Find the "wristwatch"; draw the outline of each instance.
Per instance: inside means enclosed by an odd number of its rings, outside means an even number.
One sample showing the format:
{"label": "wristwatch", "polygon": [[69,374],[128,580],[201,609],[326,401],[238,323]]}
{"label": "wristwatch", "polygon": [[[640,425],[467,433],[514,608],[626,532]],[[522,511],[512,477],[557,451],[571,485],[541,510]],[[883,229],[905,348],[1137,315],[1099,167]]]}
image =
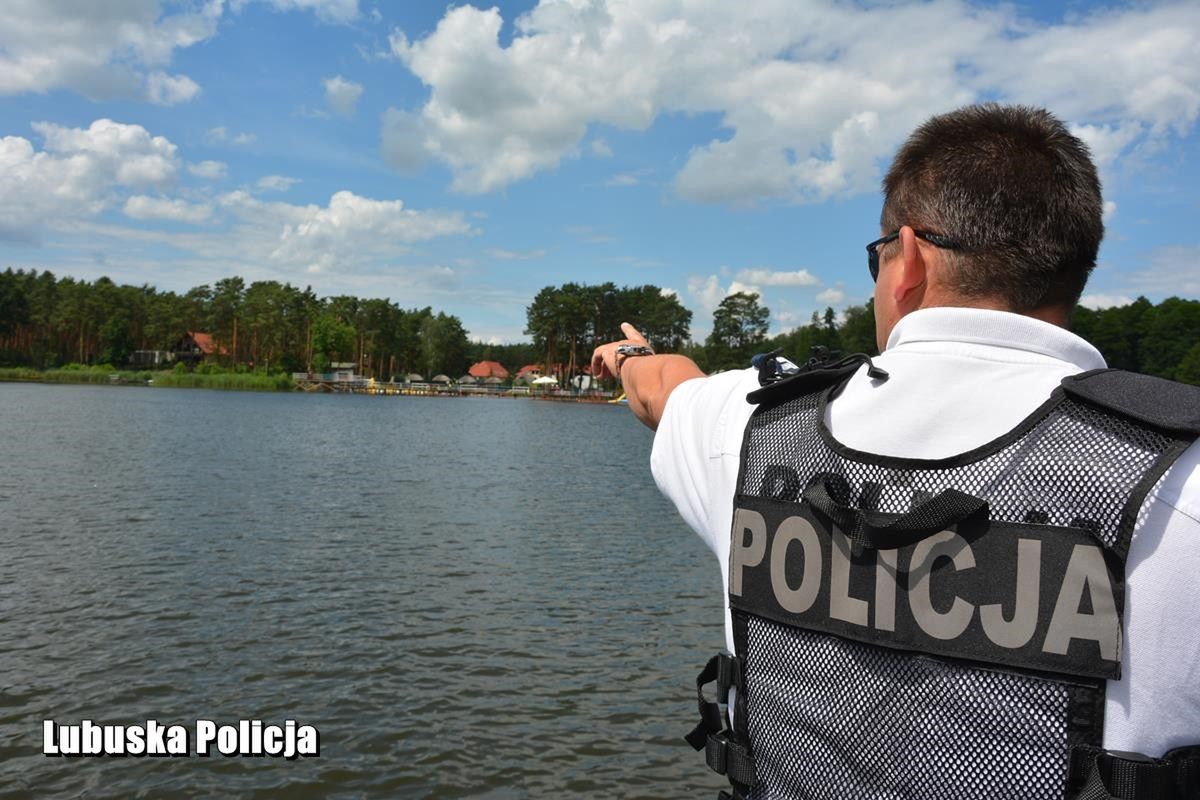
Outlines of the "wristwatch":
{"label": "wristwatch", "polygon": [[651,347],[645,345],[627,344],[622,344],[617,347],[616,352],[616,369],[618,379],[624,362],[628,357],[639,356],[656,355]]}

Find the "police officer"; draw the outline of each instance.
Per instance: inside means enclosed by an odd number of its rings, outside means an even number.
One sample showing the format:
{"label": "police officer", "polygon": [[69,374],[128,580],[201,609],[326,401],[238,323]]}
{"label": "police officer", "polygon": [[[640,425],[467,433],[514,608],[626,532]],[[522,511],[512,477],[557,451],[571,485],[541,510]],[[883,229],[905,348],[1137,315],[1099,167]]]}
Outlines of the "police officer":
{"label": "police officer", "polygon": [[867,246],[880,356],[810,364],[795,376],[750,369],[708,376],[682,355],[655,355],[634,327],[622,325],[626,338],[595,349],[593,370],[621,380],[633,413],[656,432],[651,464],[657,485],[717,556],[724,582],[727,654],[710,662],[699,683],[713,682],[727,709],[700,698],[702,723],[689,739],[731,782],[731,796],[754,798],[1091,798],[1200,797],[1200,567],[1200,394],[1178,384],[1107,370],[1099,351],[1065,329],[1094,264],[1103,233],[1100,182],[1085,145],[1045,110],[987,103],[928,119],[901,147],[884,181],[880,236]]}

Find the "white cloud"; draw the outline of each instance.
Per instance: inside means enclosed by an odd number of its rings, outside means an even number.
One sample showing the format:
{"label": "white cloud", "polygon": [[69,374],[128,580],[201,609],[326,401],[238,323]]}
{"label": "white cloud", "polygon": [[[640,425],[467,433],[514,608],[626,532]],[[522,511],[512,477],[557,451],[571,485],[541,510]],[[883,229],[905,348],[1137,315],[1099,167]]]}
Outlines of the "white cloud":
{"label": "white cloud", "polygon": [[[277,11],[311,11],[320,19],[326,22],[341,24],[347,24],[356,20],[359,16],[358,0],[263,0]],[[233,0],[232,4],[235,10],[239,10],[249,0]]]}
{"label": "white cloud", "polygon": [[611,235],[597,230],[589,226],[571,226],[566,228],[566,232],[582,241],[592,244],[600,244],[609,243],[615,241],[615,237]]}
{"label": "white cloud", "polygon": [[589,148],[593,156],[605,158],[613,156],[613,151],[605,139],[597,137],[590,142]]}
{"label": "white cloud", "polygon": [[175,51],[204,41],[215,35],[222,10],[221,0],[212,0],[176,14],[163,14],[159,3],[152,0],[82,3],[71,0],[31,0],[7,4],[0,18],[0,94],[48,91],[63,88],[73,90],[93,99],[140,96],[157,103],[171,104],[193,98],[200,88],[188,76],[169,76],[160,70],[169,63]]}
{"label": "white cloud", "polygon": [[688,281],[688,293],[706,315],[711,315],[727,294],[726,290],[722,288],[717,275],[710,275],[706,277],[691,276]]}
{"label": "white cloud", "polygon": [[345,117],[349,117],[354,115],[358,101],[364,90],[361,84],[346,80],[342,76],[338,75],[322,81],[324,87],[326,102],[335,112]]}
{"label": "white cloud", "polygon": [[[1088,11],[1051,26],[1021,16],[1013,3],[992,8],[957,2],[899,2],[867,5],[815,0],[802,4],[771,0],[731,7],[713,0],[688,4],[686,15],[676,3],[621,0],[598,3],[543,2],[515,20],[511,43],[501,47],[501,12],[465,6],[449,7],[433,32],[415,40],[396,30],[389,39],[394,56],[430,88],[427,102],[417,110],[391,109],[383,127],[383,149],[390,162],[404,169],[431,159],[449,165],[458,192],[489,192],[557,165],[562,158],[577,153],[592,124],[642,131],[664,113],[719,113],[722,135],[691,150],[675,179],[675,190],[685,198],[704,201],[817,200],[875,189],[881,163],[916,124],[930,115],[983,97],[1047,105],[1090,141],[1102,165],[1141,145],[1192,129],[1200,112],[1200,5],[1183,1]],[[880,48],[879,31],[937,30],[937,37],[892,37]]]}
{"label": "white cloud", "polygon": [[222,179],[227,174],[227,165],[222,162],[211,160],[206,160],[198,163],[189,164],[187,168],[188,172],[195,176],[212,180]]}
{"label": "white cloud", "polygon": [[200,223],[210,219],[212,212],[212,206],[205,204],[193,204],[180,199],[171,199],[141,195],[133,195],[126,200],[123,211],[126,216],[140,220],[168,220],[192,223]]}
{"label": "white cloud", "polygon": [[[55,225],[59,246],[75,244],[93,251],[101,246],[111,259],[128,267],[142,263],[147,270],[162,266],[157,259],[148,261],[141,254],[149,245],[166,245],[180,254],[174,261],[175,268],[186,273],[187,286],[233,274],[252,280],[304,281],[329,292],[401,297],[407,302],[433,303],[437,297],[462,299],[460,280],[453,268],[436,264],[423,264],[413,258],[411,244],[443,236],[476,234],[457,212],[415,211],[403,208],[399,201],[378,201],[345,192],[336,193],[327,206],[261,202],[245,192],[234,192],[218,197],[208,229],[194,232],[169,231],[67,219]],[[472,302],[488,294],[484,287],[472,286]]]}
{"label": "white cloud", "polygon": [[277,175],[268,175],[259,179],[256,183],[256,188],[266,191],[287,191],[293,185],[300,182],[300,179],[287,176]]}
{"label": "white cloud", "polygon": [[68,128],[45,122],[33,123],[32,127],[44,140],[43,150],[36,150],[32,142],[24,138],[11,136],[0,139],[0,238],[36,239],[43,225],[65,217],[86,216],[100,212],[117,202],[119,189],[164,188],[175,179],[180,165],[174,144],[163,137],[150,135],[144,128],[101,119],[94,122],[86,129]]}
{"label": "white cloud", "polygon": [[528,251],[516,251],[497,248],[493,248],[486,251],[491,257],[503,260],[531,260],[544,257],[547,251],[544,249],[539,249]]}
{"label": "white cloud", "polygon": [[330,119],[330,113],[318,108],[312,108],[302,104],[294,112],[296,116],[307,119]]}
{"label": "white cloud", "polygon": [[460,212],[418,211],[407,209],[400,200],[376,200],[345,191],[335,193],[326,207],[261,201],[239,190],[220,197],[221,206],[238,219],[234,237],[245,256],[286,268],[302,268],[310,273],[351,270],[356,266],[367,265],[406,253],[412,243],[445,236],[471,234],[475,232]]}
{"label": "white cloud", "polygon": [[1102,169],[1108,169],[1126,149],[1144,133],[1143,127],[1136,123],[1130,122],[1111,125],[1071,125],[1071,132],[1086,143],[1096,164]]}
{"label": "white cloud", "polygon": [[817,294],[815,299],[819,302],[831,305],[836,305],[841,303],[845,300],[846,296],[845,292],[838,288],[830,287]]}
{"label": "white cloud", "polygon": [[[148,244],[164,244],[183,254],[178,262],[211,275],[236,273],[295,281],[308,271],[337,274],[342,284],[386,274],[394,286],[444,287],[458,279],[447,267],[398,266],[413,244],[441,237],[477,234],[462,212],[407,209],[400,200],[376,200],[345,191],[334,193],[326,206],[263,201],[244,191],[229,192],[211,201],[184,200],[163,194],[175,181],[184,164],[172,142],[141,127],[101,119],[84,128],[69,128],[43,122],[32,125],[45,142],[40,150],[28,139],[12,136],[0,138],[0,239],[37,240],[43,229],[52,229],[60,246],[73,242],[93,253],[105,239],[136,249]],[[204,231],[180,232],[94,222],[93,217],[117,207],[131,220],[167,220],[190,223],[208,222]],[[220,162],[204,162],[188,166],[193,173],[218,174]],[[117,249],[103,245],[110,256]]]}
{"label": "white cloud", "polygon": [[744,269],[737,273],[738,280],[758,285],[788,287],[815,286],[820,284],[820,280],[806,270],[786,271],[774,271],[765,268]]}
{"label": "white cloud", "polygon": [[254,142],[257,138],[255,134],[246,132],[238,133],[232,133],[224,126],[210,128],[206,133],[206,138],[211,143],[231,143],[235,145],[246,145]]}
{"label": "white cloud", "polygon": [[147,99],[157,105],[169,106],[189,101],[198,95],[201,90],[199,85],[190,78],[184,75],[171,75],[161,72],[156,72],[149,75],[147,79]]}
{"label": "white cloud", "polygon": [[1091,309],[1097,310],[1128,305],[1132,303],[1133,299],[1123,295],[1113,294],[1084,294],[1079,301],[1079,305]]}
{"label": "white cloud", "polygon": [[1116,202],[1111,200],[1106,200],[1103,204],[1103,222],[1108,223],[1116,215],[1118,206]]}
{"label": "white cloud", "polygon": [[722,287],[718,275],[710,275],[706,277],[692,276],[688,278],[688,292],[690,296],[697,304],[705,315],[710,315],[727,296],[738,293],[757,294],[761,297],[760,287],[734,279],[728,287]]}
{"label": "white cloud", "polygon": [[635,173],[623,173],[612,176],[603,183],[607,187],[626,187],[638,185],[640,181],[639,176]]}
{"label": "white cloud", "polygon": [[1159,299],[1171,296],[1190,298],[1200,297],[1200,245],[1170,245],[1157,248],[1148,255],[1146,267],[1130,273],[1125,281],[1127,290],[1147,295],[1152,299]]}
{"label": "white cloud", "polygon": [[409,172],[416,170],[425,165],[431,159],[431,152],[436,149],[436,143],[427,137],[423,121],[419,116],[398,110],[394,108],[388,108],[382,116],[381,150],[384,158],[390,165],[400,171]]}
{"label": "white cloud", "polygon": [[664,297],[680,299],[680,295],[678,291],[673,288],[667,287],[660,287],[660,295]]}
{"label": "white cloud", "polygon": [[1131,304],[1138,296],[1144,296],[1156,303],[1168,297],[1200,298],[1200,245],[1183,245],[1177,244],[1157,247],[1141,256],[1136,263],[1119,269],[1116,265],[1101,263],[1097,272],[1110,284],[1105,289],[1084,294],[1079,302],[1082,306],[1096,309]]}

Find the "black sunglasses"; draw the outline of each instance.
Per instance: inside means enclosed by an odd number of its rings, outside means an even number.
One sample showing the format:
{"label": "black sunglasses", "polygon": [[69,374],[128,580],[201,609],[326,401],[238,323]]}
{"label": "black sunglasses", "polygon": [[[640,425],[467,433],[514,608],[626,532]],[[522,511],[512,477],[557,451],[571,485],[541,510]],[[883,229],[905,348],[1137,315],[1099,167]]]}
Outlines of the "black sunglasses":
{"label": "black sunglasses", "polygon": [[[866,246],[868,257],[868,268],[873,282],[877,282],[880,265],[879,260],[879,248],[898,239],[900,234],[899,230],[874,241]],[[961,246],[949,238],[936,234],[914,230],[914,235],[940,248],[949,249],[957,249]]]}

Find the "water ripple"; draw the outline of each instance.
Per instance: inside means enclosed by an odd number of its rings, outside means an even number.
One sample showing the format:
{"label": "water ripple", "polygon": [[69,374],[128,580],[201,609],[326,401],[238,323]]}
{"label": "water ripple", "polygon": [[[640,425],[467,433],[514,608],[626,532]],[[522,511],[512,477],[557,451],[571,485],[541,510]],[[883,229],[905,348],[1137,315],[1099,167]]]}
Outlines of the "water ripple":
{"label": "water ripple", "polygon": [[[0,570],[0,797],[153,797],[164,796],[484,798],[670,798],[714,795],[722,783],[679,738],[693,724],[695,671],[721,642],[719,579],[708,555],[654,490],[646,468],[651,437],[623,409],[524,402],[447,402],[418,398],[323,397],[0,384],[0,497],[3,503]],[[40,755],[43,719],[129,724],[299,720],[321,730],[321,758],[51,759]]]}

